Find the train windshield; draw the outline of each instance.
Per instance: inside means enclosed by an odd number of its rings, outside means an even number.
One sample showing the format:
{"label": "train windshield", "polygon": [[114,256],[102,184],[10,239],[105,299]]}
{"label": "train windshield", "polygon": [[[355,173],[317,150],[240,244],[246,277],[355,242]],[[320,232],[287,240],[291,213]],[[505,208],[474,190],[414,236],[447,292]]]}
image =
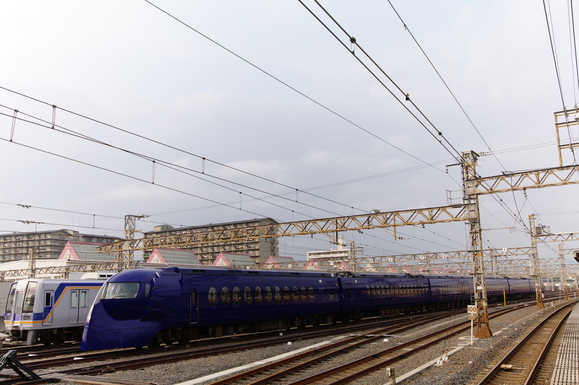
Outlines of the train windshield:
{"label": "train windshield", "polygon": [[23,305],[22,312],[33,312],[34,305],[37,292],[38,284],[38,282],[34,281],[33,281],[28,282],[28,283],[24,299],[24,303]]}
{"label": "train windshield", "polygon": [[103,293],[102,299],[132,298],[134,298],[137,296],[139,289],[139,282],[110,282],[107,283]]}

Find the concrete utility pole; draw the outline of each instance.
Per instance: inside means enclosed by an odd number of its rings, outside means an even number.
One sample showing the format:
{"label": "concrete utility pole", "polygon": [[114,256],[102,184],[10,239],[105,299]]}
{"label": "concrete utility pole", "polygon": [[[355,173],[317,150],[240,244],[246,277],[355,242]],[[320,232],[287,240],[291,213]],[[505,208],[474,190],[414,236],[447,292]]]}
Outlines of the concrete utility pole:
{"label": "concrete utility pole", "polygon": [[[531,268],[531,275],[533,278],[535,283],[536,293],[537,309],[544,309],[543,296],[541,285],[541,281],[540,268],[538,256],[537,245],[537,234],[538,236],[534,213],[529,216],[529,222],[531,237],[531,252],[530,256]],[[541,234],[543,231],[541,229]]]}
{"label": "concrete utility pole", "polygon": [[476,170],[478,155],[473,151],[463,152],[462,164],[464,192],[464,196],[463,200],[468,212],[468,220],[470,239],[469,249],[471,254],[473,274],[474,296],[476,311],[474,315],[474,335],[478,338],[490,338],[492,335],[489,324],[488,311],[488,305],[483,256],[482,233],[480,222],[480,215],[478,195],[476,194],[477,186],[476,182],[477,176]]}

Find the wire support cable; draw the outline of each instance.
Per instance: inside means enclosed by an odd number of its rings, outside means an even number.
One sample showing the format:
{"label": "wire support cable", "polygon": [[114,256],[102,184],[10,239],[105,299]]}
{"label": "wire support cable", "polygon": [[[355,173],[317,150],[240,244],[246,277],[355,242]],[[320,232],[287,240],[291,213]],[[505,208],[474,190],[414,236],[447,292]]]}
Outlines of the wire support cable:
{"label": "wire support cable", "polygon": [[436,169],[441,172],[445,172],[444,171],[417,157],[397,146],[387,141],[376,134],[349,119],[292,86],[265,70],[224,46],[196,29],[148,0],[143,0],[158,10],[199,35],[231,54],[262,73],[293,91],[317,105],[332,114],[382,142],[391,147],[418,161]]}
{"label": "wire support cable", "polygon": [[[298,203],[299,205],[318,210],[334,215],[341,216],[341,214],[323,209],[319,207],[285,197],[280,195],[274,194],[242,184],[195,170],[179,165],[146,155],[142,154],[95,139],[55,124],[54,127],[41,119],[34,117],[36,119],[46,124],[44,124],[20,118],[18,120],[51,130],[51,131],[58,132],[105,146],[142,159],[181,173],[234,192],[240,192],[224,185],[206,179],[194,174],[200,174],[250,190],[252,190],[293,203]],[[312,218],[314,217],[282,206],[258,197],[244,193],[253,199],[281,208],[288,211],[308,217]],[[154,180],[149,182],[154,185],[157,184]],[[20,115],[31,117],[31,116],[23,113]],[[6,114],[0,113],[0,115],[8,116]],[[219,203],[227,206],[228,204]]]}
{"label": "wire support cable", "polygon": [[348,38],[351,44],[354,44],[371,62],[403,95],[406,101],[409,102],[437,133],[432,132],[427,126],[415,113],[411,111],[405,103],[399,98],[393,92],[355,53],[355,50],[351,49],[302,1],[298,0],[304,7],[342,46],[347,49],[366,70],[383,86],[412,117],[447,151],[457,162],[460,158],[460,153],[434,125],[421,110],[412,100],[394,81],[375,61],[362,47],[354,37],[350,35],[320,3],[316,0],[315,2],[323,11],[342,31]]}
{"label": "wire support cable", "polygon": [[[335,204],[362,212],[367,212],[365,210],[348,205],[310,192],[312,189],[301,189],[249,172],[243,170],[179,148],[139,134],[130,131],[67,109],[55,105],[1,86],[0,89],[51,107],[54,111],[57,109],[70,114],[104,126],[124,133],[138,138],[200,159],[204,162],[208,162],[273,184],[289,189],[288,194],[295,194],[300,193]],[[53,129],[59,127],[66,130],[66,129],[55,124],[54,121],[50,122],[31,115],[19,112],[22,115],[30,117],[46,124],[45,128],[49,128]],[[201,171],[190,170],[212,178],[223,179],[209,173],[204,169]],[[95,142],[99,141],[79,133],[75,133],[76,136]],[[37,123],[20,119],[15,114],[8,117],[13,118],[13,122],[20,120],[37,125]],[[415,157],[419,161],[429,167],[433,167],[432,165]],[[18,111],[7,106],[0,104],[0,106],[12,111]],[[266,192],[266,194],[281,197],[281,195],[277,195]],[[337,214],[326,210],[319,209],[332,214]],[[229,184],[234,182],[228,180]],[[9,115],[0,113],[2,115],[8,116]],[[436,170],[443,171],[435,167]],[[100,143],[107,145],[105,142]],[[296,200],[297,203],[301,203]]]}

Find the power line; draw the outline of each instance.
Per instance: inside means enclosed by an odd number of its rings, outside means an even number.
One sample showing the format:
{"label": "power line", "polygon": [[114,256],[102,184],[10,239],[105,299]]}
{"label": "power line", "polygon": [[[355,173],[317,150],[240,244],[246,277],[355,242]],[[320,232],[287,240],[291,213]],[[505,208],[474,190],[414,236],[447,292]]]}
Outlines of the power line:
{"label": "power line", "polygon": [[442,172],[445,172],[437,168],[425,161],[396,146],[377,135],[357,124],[347,118],[309,96],[295,88],[253,63],[214,40],[199,31],[175,16],[164,10],[158,6],[147,0],[143,0],[158,10],[204,38],[256,69],[276,81],[302,96],[336,116],[382,142],[403,153],[413,158]]}
{"label": "power line", "polygon": [[[434,125],[410,98],[408,93],[404,93],[401,89],[372,58],[361,46],[358,41],[345,30],[327,11],[317,0],[315,0],[316,3],[326,14],[342,31],[348,38],[351,44],[359,48],[372,63],[403,95],[406,101],[410,102],[413,106],[428,123],[431,126],[437,131],[434,133],[402,102],[356,54],[354,49],[350,49],[335,33],[308,7],[300,0],[299,1],[322,26],[345,48],[355,57],[358,61],[398,102],[409,113],[436,139],[442,146],[457,162],[461,155],[444,136],[441,131],[437,129]],[[447,148],[437,136],[437,135],[441,138],[451,147],[452,151]]]}

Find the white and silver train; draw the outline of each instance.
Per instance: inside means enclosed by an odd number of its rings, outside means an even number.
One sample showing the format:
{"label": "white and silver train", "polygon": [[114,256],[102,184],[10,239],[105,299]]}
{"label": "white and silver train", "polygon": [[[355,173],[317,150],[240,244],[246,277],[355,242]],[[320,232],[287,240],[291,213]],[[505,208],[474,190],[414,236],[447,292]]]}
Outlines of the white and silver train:
{"label": "white and silver train", "polygon": [[60,345],[66,341],[80,341],[84,325],[90,309],[99,290],[103,284],[112,274],[103,274],[93,279],[24,279],[12,283],[6,302],[4,317],[5,332],[8,336],[6,340],[25,345],[30,345],[38,343]]}

